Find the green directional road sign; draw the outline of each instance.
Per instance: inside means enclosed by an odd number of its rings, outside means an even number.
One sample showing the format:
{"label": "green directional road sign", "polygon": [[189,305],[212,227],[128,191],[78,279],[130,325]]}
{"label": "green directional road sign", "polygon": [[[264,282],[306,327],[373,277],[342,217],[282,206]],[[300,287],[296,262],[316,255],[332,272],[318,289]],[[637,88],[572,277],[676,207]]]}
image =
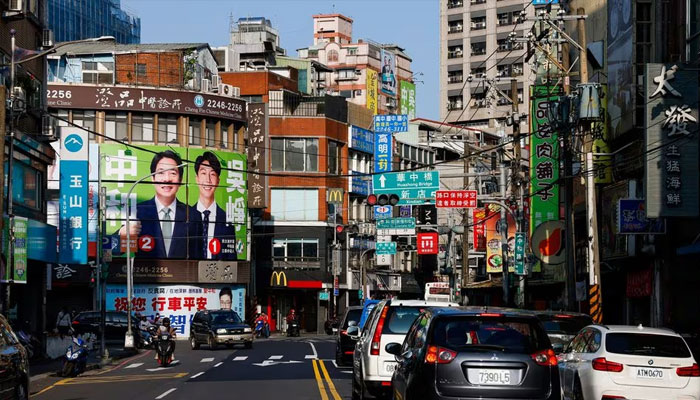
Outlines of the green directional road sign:
{"label": "green directional road sign", "polygon": [[517,232],[515,238],[515,271],[516,275],[527,275],[528,271],[526,269],[525,260],[525,256],[526,238],[525,233]]}
{"label": "green directional road sign", "polygon": [[373,192],[376,194],[397,194],[399,197],[399,205],[419,204],[435,204],[435,193],[439,188],[439,171],[408,171],[406,172],[394,172],[379,174],[373,176]]}
{"label": "green directional road sign", "polygon": [[393,218],[381,219],[376,221],[377,235],[406,235],[415,234],[415,227],[416,225],[415,218]]}
{"label": "green directional road sign", "polygon": [[377,242],[376,245],[376,254],[381,255],[392,255],[396,254],[397,248],[397,243],[395,242]]}

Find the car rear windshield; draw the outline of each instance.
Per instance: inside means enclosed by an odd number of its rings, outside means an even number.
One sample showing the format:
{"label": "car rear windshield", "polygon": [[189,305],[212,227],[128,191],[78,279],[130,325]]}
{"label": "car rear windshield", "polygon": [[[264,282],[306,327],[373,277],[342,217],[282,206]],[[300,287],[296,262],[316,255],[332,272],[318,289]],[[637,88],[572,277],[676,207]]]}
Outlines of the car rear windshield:
{"label": "car rear windshield", "polygon": [[539,315],[539,317],[542,322],[545,329],[548,333],[555,334],[564,334],[573,335],[577,333],[586,326],[593,322],[590,318],[574,316]]}
{"label": "car rear windshield", "polygon": [[410,327],[423,309],[422,307],[400,306],[389,306],[389,310],[387,312],[386,318],[383,329],[382,334],[400,334],[405,335],[408,331]]}
{"label": "car rear windshield", "polygon": [[236,312],[231,311],[229,312],[212,312],[211,315],[213,324],[237,324],[242,322],[240,318]]}
{"label": "car rear windshield", "polygon": [[347,312],[347,313],[346,317],[343,323],[342,329],[347,329],[350,321],[354,321],[357,323],[359,323],[363,309],[352,309]]}
{"label": "car rear windshield", "polygon": [[666,357],[681,358],[686,358],[690,357],[690,353],[686,344],[682,338],[676,336],[662,335],[627,333],[608,333],[605,338],[606,344],[606,350],[611,353],[630,355],[636,355]]}
{"label": "car rear windshield", "polygon": [[437,319],[433,330],[431,343],[457,351],[486,351],[494,350],[512,353],[523,353],[530,354],[539,350],[549,348],[550,344],[545,332],[541,327],[538,320],[531,318],[516,318],[504,316],[496,317],[466,316],[458,316]]}

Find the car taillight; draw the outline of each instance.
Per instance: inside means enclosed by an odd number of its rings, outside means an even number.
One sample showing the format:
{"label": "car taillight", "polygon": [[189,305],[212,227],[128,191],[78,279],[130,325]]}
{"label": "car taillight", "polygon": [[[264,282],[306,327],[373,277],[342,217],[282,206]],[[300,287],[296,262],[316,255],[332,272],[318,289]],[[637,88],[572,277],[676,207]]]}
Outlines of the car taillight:
{"label": "car taillight", "polygon": [[552,349],[548,349],[532,354],[531,356],[534,361],[539,365],[544,366],[557,366],[557,360],[556,355]]}
{"label": "car taillight", "polygon": [[341,330],[340,333],[342,335],[347,335],[347,330]]}
{"label": "car taillight", "polygon": [[481,313],[477,315],[480,317],[491,317],[498,318],[503,316],[503,314],[499,313]]}
{"label": "car taillight", "polygon": [[77,320],[73,320],[75,321],[72,321],[72,325],[79,325],[79,322]]}
{"label": "car taillight", "polygon": [[678,376],[691,377],[700,377],[700,365],[699,367],[697,363],[695,363],[691,366],[687,367],[683,367],[677,368],[676,372]]}
{"label": "car taillight", "polygon": [[370,349],[370,355],[379,355],[380,351],[380,341],[386,316],[389,308],[387,305],[383,309],[373,336]]}
{"label": "car taillight", "polygon": [[592,361],[592,366],[594,370],[612,372],[621,372],[623,369],[623,365],[619,363],[608,361],[603,357],[601,358],[597,358]]}
{"label": "car taillight", "polygon": [[445,364],[449,363],[457,357],[457,353],[449,349],[444,348],[436,346],[429,346],[426,354],[424,362],[428,364]]}

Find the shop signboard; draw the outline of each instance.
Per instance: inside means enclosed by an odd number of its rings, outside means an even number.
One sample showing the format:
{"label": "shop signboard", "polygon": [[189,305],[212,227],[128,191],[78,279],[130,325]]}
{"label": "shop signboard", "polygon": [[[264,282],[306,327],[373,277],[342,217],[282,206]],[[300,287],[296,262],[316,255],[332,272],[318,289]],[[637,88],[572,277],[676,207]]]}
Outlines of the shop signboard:
{"label": "shop signboard", "polygon": [[88,256],[88,204],[89,166],[88,135],[86,131],[78,127],[61,127],[61,141],[60,162],[61,166],[59,204],[59,263],[87,264]]}
{"label": "shop signboard", "polygon": [[551,103],[558,100],[560,96],[551,94],[552,87],[542,86],[535,86],[533,90],[532,111],[531,109],[532,133],[530,147],[530,176],[531,180],[530,189],[530,214],[531,218],[530,233],[539,225],[544,222],[559,219],[559,145],[558,134],[552,127],[549,121],[549,107]]}
{"label": "shop signboard", "polygon": [[367,89],[367,94],[366,107],[371,110],[373,114],[377,115],[378,101],[378,92],[379,88],[378,81],[378,72],[368,68],[366,69]]}

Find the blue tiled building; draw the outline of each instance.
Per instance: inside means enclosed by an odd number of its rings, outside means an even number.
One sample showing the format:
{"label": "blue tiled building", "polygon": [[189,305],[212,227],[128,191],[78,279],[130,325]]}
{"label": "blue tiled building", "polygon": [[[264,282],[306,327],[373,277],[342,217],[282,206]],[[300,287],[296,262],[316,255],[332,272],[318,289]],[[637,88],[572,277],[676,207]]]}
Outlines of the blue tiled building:
{"label": "blue tiled building", "polygon": [[140,44],[141,23],[140,18],[126,11],[121,8],[120,0],[48,0],[49,18],[49,26],[53,31],[56,42],[69,41],[104,36],[114,36],[119,44]]}

